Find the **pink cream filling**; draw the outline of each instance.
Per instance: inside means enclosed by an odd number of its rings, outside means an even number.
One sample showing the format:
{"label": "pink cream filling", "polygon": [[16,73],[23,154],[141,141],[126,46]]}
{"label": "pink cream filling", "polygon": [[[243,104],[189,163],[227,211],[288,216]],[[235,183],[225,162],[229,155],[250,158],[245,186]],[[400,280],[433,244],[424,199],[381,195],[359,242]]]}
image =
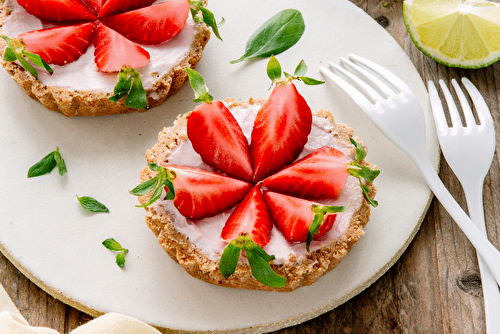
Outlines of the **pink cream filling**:
{"label": "pink cream filling", "polygon": [[[217,262],[227,244],[220,239],[220,233],[226,221],[234,208],[218,215],[194,222],[186,218],[180,214],[171,201],[159,200],[153,205],[156,211],[167,211],[172,217],[174,226],[211,259]],[[312,242],[311,249],[313,251],[332,241],[341,237],[346,233],[353,215],[361,206],[363,199],[363,195],[357,179],[349,175],[343,190],[336,199],[319,201],[323,204],[334,205],[350,205],[348,210],[338,214],[332,229],[320,239]],[[355,153],[354,149],[348,148],[334,136],[336,131],[331,125],[329,120],[314,116],[312,130],[307,143],[299,158],[304,156],[323,146],[335,147],[347,155],[349,161],[353,161]],[[285,262],[292,257],[299,258],[307,253],[305,243],[289,243],[275,225],[270,233],[270,242],[263,248],[267,253],[276,257],[274,263],[279,264]],[[191,143],[185,134],[186,139],[172,151],[169,157],[169,163],[194,167],[212,171],[212,167],[204,163],[199,156],[193,149]],[[242,128],[245,135],[249,141],[255,116],[260,106],[256,104],[251,106],[229,107],[235,117]]]}

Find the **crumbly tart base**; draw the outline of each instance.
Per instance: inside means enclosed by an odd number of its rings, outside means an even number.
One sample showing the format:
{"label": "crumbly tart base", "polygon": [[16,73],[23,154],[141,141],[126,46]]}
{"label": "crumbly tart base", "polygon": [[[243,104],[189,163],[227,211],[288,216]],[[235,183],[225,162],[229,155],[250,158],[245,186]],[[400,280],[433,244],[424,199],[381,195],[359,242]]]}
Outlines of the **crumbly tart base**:
{"label": "crumbly tart base", "polygon": [[[282,264],[270,263],[276,273],[287,278],[287,284],[281,288],[274,288],[266,286],[255,279],[252,274],[248,264],[240,261],[234,274],[227,279],[223,277],[219,270],[218,262],[211,260],[202,250],[198,248],[183,234],[176,229],[168,212],[163,210],[159,211],[157,206],[146,207],[146,223],[158,239],[159,243],[172,259],[177,262],[191,275],[206,282],[227,287],[244,289],[274,291],[292,291],[296,288],[314,283],[319,277],[335,268],[364,234],[363,229],[369,220],[370,208],[368,201],[364,199],[362,206],[352,217],[349,228],[344,236],[327,244],[326,245],[299,258],[291,257]],[[146,152],[146,159],[152,163],[163,164],[167,163],[171,150],[187,138],[187,120],[190,113],[178,117],[173,126],[165,128],[158,135],[158,143]],[[313,115],[328,119],[336,129],[340,139],[351,146],[349,138],[353,136],[353,130],[342,124],[336,124],[334,118],[330,112],[325,110],[320,110]],[[143,182],[153,177],[157,174],[146,167],[141,170],[139,181]],[[231,98],[224,101],[229,107],[256,103],[263,104],[262,100],[250,100],[240,104]],[[373,198],[376,193],[376,187],[372,184],[367,184]],[[139,197],[140,204],[145,204],[151,195]],[[370,166],[369,162],[361,161],[363,165]],[[357,142],[361,142],[357,137]]]}
{"label": "crumbly tart base", "polygon": [[[115,103],[108,99],[113,95],[99,90],[93,91],[77,91],[55,86],[47,86],[34,77],[16,62],[7,62],[3,60],[6,44],[4,40],[0,38],[0,62],[9,74],[19,85],[29,97],[39,102],[47,109],[61,113],[68,117],[79,116],[93,116],[117,114],[122,114],[137,111],[136,109],[125,106],[123,99]],[[170,96],[176,94],[188,76],[185,67],[195,68],[202,56],[204,48],[210,37],[210,31],[204,23],[197,23],[195,36],[188,55],[167,73],[163,74],[153,85],[151,89],[146,90],[149,108],[155,107],[161,104]],[[0,35],[4,34],[1,28],[5,18],[10,14],[11,10],[5,2],[0,2]],[[138,110],[142,112],[146,110]]]}

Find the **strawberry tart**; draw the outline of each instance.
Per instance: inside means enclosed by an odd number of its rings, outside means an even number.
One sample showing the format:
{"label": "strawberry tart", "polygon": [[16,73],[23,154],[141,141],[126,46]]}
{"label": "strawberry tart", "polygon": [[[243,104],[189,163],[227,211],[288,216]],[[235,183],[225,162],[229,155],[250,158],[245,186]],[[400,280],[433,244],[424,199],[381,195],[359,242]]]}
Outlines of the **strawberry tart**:
{"label": "strawberry tart", "polygon": [[[339,263],[359,239],[369,219],[370,207],[378,205],[374,199],[376,189],[372,183],[379,171],[364,160],[366,151],[359,139],[353,137],[353,130],[345,125],[337,124],[329,111],[321,110],[313,114],[291,80],[298,79],[306,83],[320,83],[303,76],[304,69],[299,66],[295,74],[284,79],[272,77],[276,85],[268,99],[251,99],[244,103],[231,98],[215,102],[206,90],[197,98],[205,102],[191,112],[178,117],[173,126],[165,128],[159,133],[159,142],[145,153],[149,166],[142,169],[140,177],[142,183],[131,191],[145,208],[147,224],[157,237],[163,249],[191,275],[207,282],[226,287],[279,291],[289,291],[312,283]],[[195,71],[187,70],[192,83],[203,81]]]}
{"label": "strawberry tart", "polygon": [[[160,105],[165,99],[178,91],[187,77],[185,67],[195,68],[202,56],[203,50],[210,37],[210,32],[205,22],[211,22],[213,31],[218,36],[217,27],[213,23],[213,14],[208,11],[201,0],[34,0],[5,0],[0,3],[0,52],[4,68],[29,96],[38,101],[47,108],[70,117],[77,115],[92,116],[125,113],[136,110],[143,110]],[[206,19],[205,15],[211,15],[210,19]]]}

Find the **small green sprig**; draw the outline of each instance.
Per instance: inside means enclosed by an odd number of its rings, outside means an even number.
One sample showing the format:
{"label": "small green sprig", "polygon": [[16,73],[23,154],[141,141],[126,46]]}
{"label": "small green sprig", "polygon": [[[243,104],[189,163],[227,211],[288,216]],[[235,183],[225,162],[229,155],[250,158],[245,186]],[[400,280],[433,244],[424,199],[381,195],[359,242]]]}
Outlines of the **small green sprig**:
{"label": "small green sprig", "polygon": [[380,173],[380,170],[374,170],[368,167],[360,165],[359,162],[366,157],[366,151],[363,146],[352,138],[350,138],[351,143],[355,146],[356,150],[356,156],[355,161],[349,163],[348,173],[358,178],[363,192],[366,198],[370,204],[374,207],[378,207],[378,202],[369,197],[370,189],[362,182],[362,178],[371,183],[372,183]]}
{"label": "small green sprig", "polygon": [[142,81],[139,73],[135,69],[125,66],[124,65],[118,74],[118,81],[114,88],[114,95],[108,99],[114,102],[117,102],[126,96],[124,103],[125,106],[140,110],[144,110],[149,108],[145,89],[143,88]]}
{"label": "small green sprig", "polygon": [[307,85],[317,85],[322,84],[325,82],[308,77],[306,77],[305,74],[308,68],[304,61],[305,60],[301,60],[295,70],[293,75],[283,71],[285,78],[282,78],[282,69],[280,64],[276,57],[271,56],[269,60],[266,68],[268,76],[272,80],[271,88],[274,83],[278,85],[287,83],[293,80],[298,80],[302,82]]}
{"label": "small green sprig", "polygon": [[163,167],[153,163],[149,163],[148,165],[150,169],[158,173],[155,177],[143,182],[128,192],[133,195],[138,196],[143,196],[153,191],[153,193],[148,202],[142,205],[137,205],[137,207],[146,207],[152,204],[161,197],[162,192],[165,187],[167,188],[166,196],[163,198],[166,200],[173,200],[175,197],[174,187],[172,182],[175,178],[175,173]]}
{"label": "small green sprig", "polygon": [[253,241],[249,235],[245,233],[232,240],[225,248],[219,262],[219,269],[222,275],[227,279],[235,272],[241,252],[244,251],[249,262],[252,274],[258,281],[270,287],[283,287],[286,283],[286,278],[276,274],[270,265],[269,262],[276,257],[269,255],[258,245]]}
{"label": "small green sprig", "polygon": [[326,215],[330,213],[338,213],[346,211],[350,205],[342,206],[332,206],[316,204],[313,204],[311,209],[314,215],[313,221],[310,226],[308,232],[306,240],[306,249],[309,253],[309,248],[314,236],[318,234],[320,230],[321,225],[324,220]]}
{"label": "small green sprig", "polygon": [[244,55],[237,59],[230,62],[232,64],[240,62],[247,59],[258,58],[263,58],[278,54],[288,49],[297,43],[303,34],[305,29],[303,17],[300,11],[293,9],[285,9],[272,17],[267,21],[258,29],[254,32],[247,42]]}
{"label": "small green sprig", "polygon": [[[196,23],[204,22],[207,26],[211,27],[213,32],[216,36],[218,38],[222,41],[218,28],[218,26],[222,24],[224,20],[218,24],[213,13],[204,6],[203,0],[190,0],[190,8],[193,19]],[[201,12],[202,16],[201,18],[198,16],[198,12]]]}
{"label": "small green sprig", "polygon": [[37,66],[45,69],[49,74],[53,74],[53,69],[37,54],[27,51],[26,46],[21,39],[14,38],[10,38],[4,35],[1,36],[6,42],[7,46],[5,50],[3,59],[6,61],[13,61],[18,60],[22,67],[26,70],[36,78],[38,79],[38,73],[31,63]]}
{"label": "small green sprig", "polygon": [[105,240],[102,243],[106,248],[112,251],[118,252],[116,255],[116,264],[121,268],[123,268],[125,264],[125,255],[130,251],[127,249],[122,247],[121,244],[114,239],[113,238],[109,238]]}
{"label": "small green sprig", "polygon": [[189,80],[193,90],[195,94],[195,99],[194,97],[193,102],[199,102],[210,103],[213,101],[213,97],[208,93],[208,89],[202,76],[197,72],[189,67],[185,67],[186,71],[187,71]]}
{"label": "small green sprig", "polygon": [[56,149],[48,154],[39,161],[29,168],[27,176],[29,178],[35,177],[43,175],[50,173],[53,169],[57,167],[58,171],[61,176],[65,174],[67,171],[66,165],[61,155],[58,146]]}
{"label": "small green sprig", "polygon": [[103,204],[92,197],[88,196],[84,196],[80,197],[76,195],[77,199],[82,207],[84,209],[87,211],[96,213],[103,212],[108,213],[109,209]]}

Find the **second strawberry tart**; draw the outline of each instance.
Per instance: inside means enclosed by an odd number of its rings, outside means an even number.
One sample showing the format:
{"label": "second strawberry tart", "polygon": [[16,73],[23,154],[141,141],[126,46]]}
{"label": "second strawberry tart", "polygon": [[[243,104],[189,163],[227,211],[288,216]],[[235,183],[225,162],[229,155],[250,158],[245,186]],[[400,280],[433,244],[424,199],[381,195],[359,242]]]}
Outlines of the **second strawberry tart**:
{"label": "second strawberry tart", "polygon": [[202,0],[170,0],[166,1],[142,0],[5,0],[0,3],[0,52],[3,67],[30,97],[38,101],[47,108],[70,117],[77,115],[90,116],[125,113],[137,110],[143,110],[160,105],[167,97],[177,93],[187,76],[185,67],[195,68],[202,56],[203,50],[211,34],[198,11],[204,5]]}
{"label": "second strawberry tart", "polygon": [[[165,128],[159,135],[159,142],[145,154],[149,164],[141,172],[141,184],[131,191],[146,210],[146,222],[157,237],[163,249],[191,275],[212,284],[236,288],[281,291],[291,291],[301,286],[311,284],[324,274],[337,266],[363,234],[363,228],[369,220],[370,206],[376,206],[374,180],[379,172],[364,159],[366,152],[360,140],[353,137],[353,130],[345,125],[337,124],[329,111],[321,110],[313,114],[304,99],[298,92],[291,80],[297,79],[307,83],[320,83],[303,76],[306,68],[302,62],[293,75],[285,78],[270,76],[276,85],[268,99],[264,100],[251,99],[242,103],[230,98],[223,101],[214,101],[207,91],[197,97],[205,102],[192,111],[178,118],[172,127]],[[188,71],[192,83],[203,81],[195,71]],[[281,70],[274,57],[270,61]]]}

